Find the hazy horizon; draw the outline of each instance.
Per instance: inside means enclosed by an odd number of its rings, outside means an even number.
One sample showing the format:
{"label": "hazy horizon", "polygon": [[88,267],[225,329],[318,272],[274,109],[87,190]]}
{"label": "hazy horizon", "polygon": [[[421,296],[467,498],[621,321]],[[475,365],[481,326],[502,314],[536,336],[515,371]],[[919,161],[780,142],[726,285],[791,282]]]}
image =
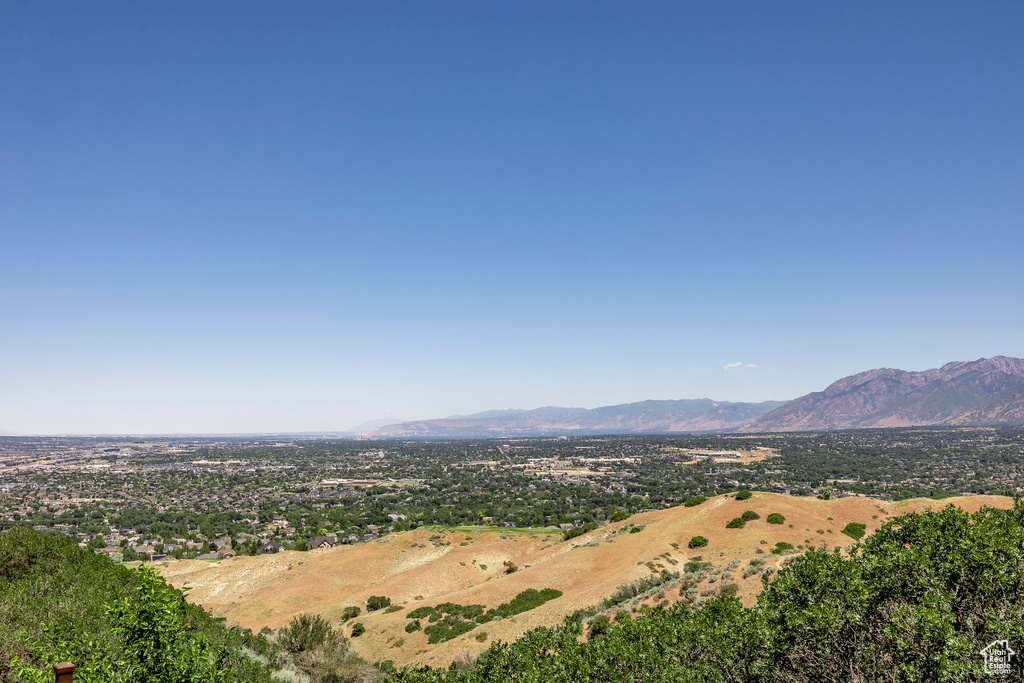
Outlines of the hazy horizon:
{"label": "hazy horizon", "polygon": [[1024,356],[1024,116],[1024,52],[1019,48],[1024,4],[969,7],[955,3],[642,4],[276,4],[263,2],[159,5],[7,3],[0,12],[0,431],[36,434],[250,434],[340,431],[378,417],[413,420],[512,407],[613,405],[651,399],[784,400],[822,389],[842,377],[880,366],[916,371],[993,355]]}

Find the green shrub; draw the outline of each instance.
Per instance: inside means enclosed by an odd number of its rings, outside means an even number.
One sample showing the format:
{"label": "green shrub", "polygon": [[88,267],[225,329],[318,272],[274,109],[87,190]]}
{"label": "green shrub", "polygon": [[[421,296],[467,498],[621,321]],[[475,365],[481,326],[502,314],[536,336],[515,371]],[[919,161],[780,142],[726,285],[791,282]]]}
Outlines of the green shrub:
{"label": "green shrub", "polygon": [[370,612],[385,608],[391,605],[391,601],[390,598],[382,596],[370,596],[366,602],[366,606],[367,612]]}
{"label": "green shrub", "polygon": [[365,626],[361,622],[357,622],[353,624],[351,634],[353,638],[358,637],[364,633],[365,633]]}
{"label": "green shrub", "polygon": [[752,498],[752,492],[744,490],[737,493],[735,497],[736,500],[746,500]]}
{"label": "green shrub", "polygon": [[417,619],[408,623],[405,627],[405,631],[408,633],[413,633],[421,628],[421,622]]}
{"label": "green shrub", "polygon": [[404,608],[400,605],[392,605],[385,608],[384,613],[387,614],[394,613],[402,610]]}
{"label": "green shrub", "polygon": [[622,511],[617,511],[611,516],[609,521],[613,523],[616,522],[622,521],[628,518],[630,515],[629,513]]}
{"label": "green shrub", "polygon": [[546,602],[561,596],[563,592],[550,588],[546,588],[540,591],[533,589],[526,589],[515,596],[512,600],[475,617],[477,623],[486,623],[496,618],[506,618],[533,609],[542,605]]}
{"label": "green shrub", "polygon": [[292,619],[289,625],[280,629],[278,636],[278,642],[289,652],[295,654],[305,651],[314,649],[324,644],[327,640],[338,637],[336,633],[328,622],[321,616],[317,614],[300,614]]}
{"label": "green shrub", "polygon": [[727,523],[726,528],[732,529],[733,528],[745,528],[746,521],[742,517],[738,517],[733,519]]}
{"label": "green shrub", "polygon": [[776,543],[775,548],[770,552],[773,554],[781,555],[795,550],[794,546],[787,542],[783,542],[781,541]]}
{"label": "green shrub", "polygon": [[424,632],[428,637],[428,643],[436,643],[443,642],[450,640],[471,630],[476,627],[477,623],[470,621],[465,621],[454,615],[446,615],[444,618],[424,628]]}
{"label": "green shrub", "polygon": [[744,512],[741,516],[743,520],[747,521],[751,521],[755,520],[760,519],[760,515],[752,510],[749,510]]}
{"label": "green shrub", "polygon": [[642,532],[644,528],[644,526],[634,526],[630,528],[629,532],[630,534]]}
{"label": "green shrub", "polygon": [[785,518],[782,514],[778,513],[772,513],[767,516],[766,521],[771,524],[775,524],[780,525],[785,522]]}
{"label": "green shrub", "polygon": [[605,634],[611,629],[611,620],[607,615],[601,614],[592,619],[589,624],[589,638],[592,639]]}
{"label": "green shrub", "polygon": [[866,534],[866,524],[863,523],[851,522],[840,532],[859,542]]}
{"label": "green shrub", "polygon": [[703,547],[708,545],[709,541],[706,537],[700,536],[696,536],[691,538],[687,546],[692,549]]}
{"label": "green shrub", "polygon": [[569,540],[583,535],[598,528],[597,522],[586,522],[584,525],[565,530],[562,540]]}
{"label": "green shrub", "polygon": [[361,609],[357,606],[349,606],[344,609],[342,613],[342,620],[345,621],[357,617],[361,613]]}
{"label": "green shrub", "polygon": [[422,606],[411,611],[407,613],[407,618],[412,619],[421,619],[427,617],[434,612],[434,608],[427,606]]}
{"label": "green shrub", "polygon": [[720,595],[725,598],[734,598],[738,594],[739,590],[738,584],[734,583],[727,583],[729,584],[724,584],[720,587],[719,592]]}
{"label": "green shrub", "polygon": [[487,632],[481,631],[474,636],[474,639],[478,642],[483,642],[487,640],[488,636]]}
{"label": "green shrub", "polygon": [[685,501],[684,506],[687,507],[693,507],[701,504],[707,501],[707,497],[701,496],[692,497]]}
{"label": "green shrub", "polygon": [[687,562],[684,566],[684,572],[689,573],[698,573],[705,572],[713,568],[713,563],[702,561],[702,557],[697,557]]}

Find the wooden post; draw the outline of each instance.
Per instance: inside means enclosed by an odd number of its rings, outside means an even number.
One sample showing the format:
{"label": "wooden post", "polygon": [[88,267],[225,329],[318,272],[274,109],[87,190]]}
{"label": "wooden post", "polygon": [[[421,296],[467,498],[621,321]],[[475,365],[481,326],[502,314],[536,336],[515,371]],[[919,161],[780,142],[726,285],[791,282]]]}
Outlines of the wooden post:
{"label": "wooden post", "polygon": [[66,662],[61,662],[53,666],[55,677],[55,683],[73,683],[73,673],[75,669],[74,663]]}

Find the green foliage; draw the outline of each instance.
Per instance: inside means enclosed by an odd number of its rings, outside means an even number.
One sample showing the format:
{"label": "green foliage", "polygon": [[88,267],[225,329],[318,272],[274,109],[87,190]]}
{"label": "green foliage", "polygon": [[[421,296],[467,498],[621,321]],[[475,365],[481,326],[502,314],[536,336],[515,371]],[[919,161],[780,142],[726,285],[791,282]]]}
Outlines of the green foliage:
{"label": "green foliage", "polygon": [[720,596],[724,598],[734,598],[738,594],[739,590],[739,585],[735,583],[727,583],[729,584],[724,584],[720,587],[719,592]]}
{"label": "green foliage", "polygon": [[754,511],[750,510],[746,510],[741,516],[742,519],[746,521],[751,521],[755,520],[760,519],[760,515]]}
{"label": "green foliage", "polygon": [[732,529],[733,528],[745,528],[746,521],[742,517],[738,517],[731,520],[727,523],[726,528]]}
{"label": "green foliage", "polygon": [[611,620],[607,615],[602,614],[593,618],[589,623],[589,637],[592,639],[605,634],[611,629]]}
{"label": "green foliage", "polygon": [[707,497],[703,496],[696,496],[690,498],[685,501],[684,506],[687,507],[693,507],[701,504],[707,501]]}
{"label": "green foliage", "polygon": [[272,648],[262,636],[223,627],[200,608],[186,603],[181,592],[169,586],[150,569],[135,571],[116,564],[105,557],[79,548],[70,540],[50,537],[23,527],[0,534],[0,681],[15,675],[23,681],[53,681],[52,665],[60,660],[76,663],[76,683],[115,683],[207,680],[270,681],[268,668],[241,655],[241,646],[267,651]]}
{"label": "green foliage", "polygon": [[357,622],[352,625],[351,635],[353,638],[358,637],[365,633],[365,626],[361,622]]}
{"label": "green foliage", "polygon": [[421,623],[419,618],[408,623],[405,627],[405,631],[408,633],[413,633],[421,628]]}
{"label": "green foliage", "polygon": [[778,541],[775,546],[771,553],[779,555],[786,554],[795,550],[794,546],[788,542]]}
{"label": "green foliage", "polygon": [[752,498],[752,492],[747,490],[743,490],[738,492],[735,496],[735,500],[746,500]]}
{"label": "green foliage", "polygon": [[398,612],[404,608],[400,605],[391,605],[384,609],[384,613],[387,614]]}
{"label": "green foliage", "polygon": [[296,667],[317,683],[340,683],[358,678],[366,670],[366,666],[349,645],[347,640],[341,632],[333,627],[319,615],[309,614],[301,614],[294,618],[287,627],[282,628],[278,635],[278,640],[287,651],[292,654]]}
{"label": "green foliage", "polygon": [[620,585],[612,595],[602,601],[600,609],[610,609],[640,595],[679,578],[679,573],[663,570],[658,574],[642,578],[635,581]]}
{"label": "green foliage", "polygon": [[780,525],[785,522],[785,518],[782,514],[778,513],[770,513],[766,518],[767,523],[772,524]]}
{"label": "green foliage", "polygon": [[622,521],[628,518],[630,515],[629,513],[622,511],[617,511],[612,514],[609,521],[613,523],[616,522]]}
{"label": "green foliage", "polygon": [[840,532],[859,542],[866,534],[866,523],[851,522]]}
{"label": "green foliage", "polygon": [[688,547],[692,549],[703,547],[708,545],[709,541],[706,537],[701,536],[697,535],[699,536],[692,537],[688,543]]}
{"label": "green foliage", "polygon": [[533,589],[527,589],[519,593],[511,601],[502,604],[475,618],[478,623],[486,623],[496,618],[506,618],[538,607],[550,600],[560,597],[563,592],[550,588],[546,588],[540,591]]}
{"label": "green foliage", "polygon": [[387,607],[391,605],[391,601],[390,598],[382,596],[370,596],[366,602],[366,606],[367,612],[376,611]]}
{"label": "green foliage", "polygon": [[588,522],[580,526],[565,530],[562,540],[569,540],[583,535],[598,528],[597,522]]}
{"label": "green foliage", "polygon": [[349,606],[344,609],[342,613],[342,620],[347,621],[356,617],[361,613],[360,607],[356,606]]}
{"label": "green foliage", "polygon": [[641,532],[644,528],[644,526],[632,526],[628,532],[632,534]]}
{"label": "green foliage", "polygon": [[328,621],[318,614],[300,614],[292,619],[289,625],[280,629],[278,636],[278,641],[284,649],[293,654],[315,649],[329,640],[338,637]]}
{"label": "green foliage", "polygon": [[422,606],[411,611],[406,614],[407,618],[412,619],[420,619],[428,617],[429,615],[433,613],[434,609],[433,607],[426,606]]}
{"label": "green foliage", "polygon": [[471,621],[465,621],[454,615],[447,615],[435,623],[431,624],[424,628],[424,633],[427,634],[429,643],[437,643],[447,641],[459,636],[475,628],[477,624]]}

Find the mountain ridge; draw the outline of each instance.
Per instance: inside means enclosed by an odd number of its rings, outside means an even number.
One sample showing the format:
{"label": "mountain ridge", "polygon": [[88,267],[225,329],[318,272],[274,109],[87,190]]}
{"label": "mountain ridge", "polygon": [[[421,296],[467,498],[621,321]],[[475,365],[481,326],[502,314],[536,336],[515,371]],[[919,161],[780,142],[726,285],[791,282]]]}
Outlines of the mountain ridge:
{"label": "mountain ridge", "polygon": [[381,427],[368,432],[369,436],[387,438],[434,438],[536,436],[571,434],[709,432],[732,429],[784,403],[780,401],[753,403],[719,401],[704,399],[650,400],[588,409],[547,406],[531,410],[488,411],[463,417],[405,422]]}
{"label": "mountain ridge", "polygon": [[1024,359],[997,356],[973,361],[953,361],[938,368],[914,372],[885,368],[869,370],[839,379],[820,392],[812,392],[758,417],[739,429],[754,432],[955,425],[960,426],[1024,426]]}
{"label": "mountain ridge", "polygon": [[810,393],[789,401],[735,402],[700,399],[650,400],[585,409],[547,406],[530,410],[515,409],[491,410],[469,415],[395,423],[364,432],[364,436],[379,438],[460,438],[612,434],[617,433],[645,434],[814,431],[839,429],[926,426],[1024,426],[1024,359],[1002,356],[968,361],[953,361],[925,371],[908,371],[884,367],[868,370],[838,379],[823,390]]}

